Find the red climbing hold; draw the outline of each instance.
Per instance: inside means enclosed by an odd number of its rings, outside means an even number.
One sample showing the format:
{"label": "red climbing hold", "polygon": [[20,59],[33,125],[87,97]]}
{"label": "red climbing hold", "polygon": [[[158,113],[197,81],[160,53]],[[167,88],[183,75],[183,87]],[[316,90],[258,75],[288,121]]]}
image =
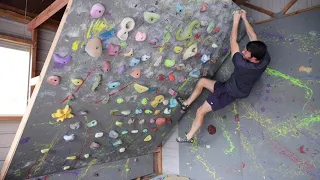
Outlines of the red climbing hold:
{"label": "red climbing hold", "polygon": [[215,31],[216,33],[220,32],[220,27],[217,27]]}
{"label": "red climbing hold", "polygon": [[164,81],[165,79],[164,75],[163,74],[159,74],[158,79],[160,81]]}
{"label": "red climbing hold", "polygon": [[151,131],[155,132],[156,131],[159,129],[155,128],[151,128]]}
{"label": "red climbing hold", "polygon": [[166,118],[159,118],[156,120],[156,124],[159,126],[161,126],[165,124],[166,122]]}
{"label": "red climbing hold", "polygon": [[196,39],[200,39],[200,34],[197,33],[195,36]]}
{"label": "red climbing hold", "polygon": [[169,75],[169,79],[171,82],[175,81],[175,77],[174,77],[173,73],[170,73]]}
{"label": "red climbing hold", "polygon": [[172,124],[172,119],[171,118],[167,118],[166,120],[168,124]]}
{"label": "red climbing hold", "polygon": [[201,58],[201,54],[199,53],[198,53],[194,56],[199,59]]}
{"label": "red climbing hold", "polygon": [[211,135],[215,134],[216,132],[216,127],[212,125],[209,125],[207,129],[208,133]]}

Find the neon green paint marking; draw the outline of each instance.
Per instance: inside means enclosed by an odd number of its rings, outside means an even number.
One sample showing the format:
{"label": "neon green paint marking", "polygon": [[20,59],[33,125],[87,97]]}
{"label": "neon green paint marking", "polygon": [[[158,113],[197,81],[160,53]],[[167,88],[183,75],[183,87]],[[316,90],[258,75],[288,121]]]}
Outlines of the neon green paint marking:
{"label": "neon green paint marking", "polygon": [[313,93],[312,89],[310,89],[307,85],[303,83],[298,79],[292,77],[288,75],[284,74],[279,71],[269,68],[268,69],[267,67],[266,72],[269,74],[273,76],[281,77],[282,78],[288,80],[293,84],[302,88],[306,89],[306,94],[305,96],[309,101],[313,95]]}
{"label": "neon green paint marking", "polygon": [[57,121],[49,121],[49,124],[52,125],[57,124],[59,122]]}
{"label": "neon green paint marking", "polygon": [[314,115],[310,115],[310,117],[305,118],[304,117],[303,122],[299,123],[297,126],[298,128],[307,126],[312,123],[316,122],[320,122],[320,115],[316,115],[312,114]]}
{"label": "neon green paint marking", "polygon": [[214,180],[219,180],[222,178],[216,178],[216,174],[215,170],[210,169],[210,168],[200,155],[197,155],[196,157],[197,161],[198,161],[205,167],[207,172],[208,172],[213,176]]}
{"label": "neon green paint marking", "polygon": [[229,154],[233,152],[234,148],[234,146],[232,142],[229,134],[228,131],[227,131],[223,129],[223,134],[227,139],[230,145],[230,149],[228,150],[223,151],[227,154]]}
{"label": "neon green paint marking", "polygon": [[129,160],[131,159],[128,158],[125,165],[124,166],[123,170],[122,171],[121,176],[123,176],[124,172],[127,172],[126,169],[129,169]]}
{"label": "neon green paint marking", "polygon": [[186,85],[189,81],[190,79],[190,77],[188,77],[186,81],[178,88],[178,92],[180,93],[181,91]]}
{"label": "neon green paint marking", "polygon": [[77,179],[79,180],[83,178],[87,173],[90,168],[95,164],[97,163],[97,159],[94,159],[90,161],[85,171],[84,170],[84,174],[83,172],[80,177]]}

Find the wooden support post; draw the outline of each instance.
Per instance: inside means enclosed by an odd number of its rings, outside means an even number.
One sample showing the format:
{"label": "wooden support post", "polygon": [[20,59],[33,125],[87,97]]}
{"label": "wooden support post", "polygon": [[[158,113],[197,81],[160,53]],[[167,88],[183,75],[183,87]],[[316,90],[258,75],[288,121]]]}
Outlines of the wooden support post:
{"label": "wooden support post", "polygon": [[43,77],[44,77],[48,69],[54,50],[56,47],[58,40],[60,36],[67,17],[72,4],[72,0],[69,0],[68,5],[63,16],[60,24],[53,41],[47,57],[44,65],[40,75],[40,79],[37,84],[34,90],[34,92],[30,100],[25,113],[21,121],[14,139],[3,165],[0,175],[0,180],[3,180],[5,177],[12,161],[12,160],[17,148],[22,135],[25,128],[28,120],[37,95],[39,93],[40,87],[43,81]]}
{"label": "wooden support post", "polygon": [[[38,34],[38,30],[37,28],[33,30],[32,31],[32,42],[33,42],[30,53],[31,53],[31,68],[32,66],[31,72],[32,70],[31,74],[31,78],[37,77],[36,76],[36,69],[37,55],[36,57],[37,53],[37,46]],[[28,85],[31,86],[30,91],[30,96],[29,96],[30,98],[32,94],[35,87],[30,84]]]}
{"label": "wooden support post", "polygon": [[268,15],[272,17],[274,14],[274,13],[270,11],[260,7],[254,5],[249,3],[246,1],[243,5],[249,8],[253,9],[257,11]]}
{"label": "wooden support post", "polygon": [[284,14],[298,1],[296,0],[291,0],[282,10],[281,12]]}
{"label": "wooden support post", "polygon": [[157,162],[158,168],[158,174],[162,174],[163,173],[162,168],[162,144],[160,144],[159,148],[160,148],[159,152],[156,154],[158,154],[157,156],[157,160],[158,164]]}
{"label": "wooden support post", "polygon": [[43,11],[35,18],[29,23],[28,24],[28,30],[32,30],[36,28],[48,19],[58,11],[64,7],[68,2],[68,0],[55,0],[52,4]]}

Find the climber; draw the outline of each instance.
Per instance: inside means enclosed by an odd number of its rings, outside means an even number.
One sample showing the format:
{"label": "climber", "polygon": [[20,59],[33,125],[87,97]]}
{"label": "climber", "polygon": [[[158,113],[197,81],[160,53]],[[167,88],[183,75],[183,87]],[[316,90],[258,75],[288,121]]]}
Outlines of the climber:
{"label": "climber", "polygon": [[[270,62],[270,57],[267,51],[267,47],[263,42],[259,41],[252,27],[248,21],[246,16],[247,12],[245,10],[241,10],[234,13],[233,18],[233,25],[230,37],[230,41],[231,55],[234,66],[235,66],[234,71],[229,79],[225,82],[220,82],[209,79],[201,78],[198,82],[194,90],[189,98],[185,100],[182,97],[178,96],[176,98],[181,107],[182,111],[185,111],[190,105],[201,93],[204,88],[208,89],[211,93],[205,102],[197,109],[196,116],[192,124],[191,130],[185,136],[179,137],[175,140],[180,143],[194,143],[193,135],[199,130],[203,123],[204,117],[209,111],[216,111],[225,107],[233,102],[237,99],[247,98],[255,83],[260,77],[267,67]],[[242,51],[240,54],[239,45],[237,42],[238,27],[241,18],[243,22],[244,22],[247,34],[250,40],[250,41]]]}

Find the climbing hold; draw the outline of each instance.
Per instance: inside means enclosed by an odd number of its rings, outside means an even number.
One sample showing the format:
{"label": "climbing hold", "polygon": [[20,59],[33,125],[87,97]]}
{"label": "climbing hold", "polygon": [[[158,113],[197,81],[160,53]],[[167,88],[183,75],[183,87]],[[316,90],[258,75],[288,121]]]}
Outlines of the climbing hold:
{"label": "climbing hold", "polygon": [[186,77],[184,76],[180,76],[179,78],[179,82],[182,83],[186,80]]}
{"label": "climbing hold", "polygon": [[183,55],[183,60],[186,60],[191,57],[196,55],[198,50],[197,43],[192,44],[188,49],[187,48]]}
{"label": "climbing hold", "polygon": [[152,24],[156,22],[160,19],[160,15],[156,13],[146,12],[144,12],[144,19],[147,23]]}
{"label": "climbing hold", "polygon": [[132,58],[129,65],[132,67],[133,67],[139,64],[140,63],[140,59],[134,58]]}
{"label": "climbing hold", "polygon": [[185,69],[185,64],[178,64],[176,67],[177,70],[180,71]]}
{"label": "climbing hold", "polygon": [[196,69],[192,70],[189,74],[189,76],[196,78],[199,78],[200,76],[200,70],[199,69]]}
{"label": "climbing hold", "polygon": [[90,146],[91,149],[98,149],[100,146],[100,144],[96,142],[92,142]]}
{"label": "climbing hold", "polygon": [[154,115],[156,115],[160,114],[161,111],[160,110],[156,110],[154,113]]}
{"label": "climbing hold", "polygon": [[114,56],[118,54],[119,54],[120,47],[121,46],[110,43],[108,46],[107,51],[110,56]]}
{"label": "climbing hold", "polygon": [[54,85],[58,85],[60,82],[60,77],[58,76],[50,76],[47,78],[47,82],[50,84]]}
{"label": "climbing hold", "polygon": [[213,43],[212,46],[213,48],[217,48],[219,46],[215,43]]}
{"label": "climbing hold", "polygon": [[142,104],[145,105],[148,103],[148,99],[147,98],[143,98],[141,101]]}
{"label": "climbing hold", "polygon": [[200,21],[200,25],[204,27],[207,26],[208,26],[208,21]]}
{"label": "climbing hold", "polygon": [[144,54],[141,58],[142,61],[146,61],[150,59],[151,56],[145,55]]}
{"label": "climbing hold", "polygon": [[208,31],[206,32],[210,34],[213,30],[215,26],[213,22],[210,22],[208,26],[206,31]]}
{"label": "climbing hold", "polygon": [[165,67],[173,67],[175,64],[175,60],[166,59],[165,62]]}
{"label": "climbing hold", "polygon": [[123,124],[123,122],[117,121],[116,120],[115,125],[121,127]]}
{"label": "climbing hold", "polygon": [[154,119],[150,119],[149,123],[150,122],[152,124],[154,124],[156,121]]}
{"label": "climbing hold", "polygon": [[216,132],[216,127],[212,125],[209,125],[207,128],[208,133],[211,135],[215,134]]}
{"label": "climbing hold", "polygon": [[156,59],[156,62],[154,64],[155,67],[158,67],[160,64],[162,60],[162,56],[158,56]]}
{"label": "climbing hold", "polygon": [[179,2],[178,4],[177,2],[176,9],[176,13],[180,13],[184,11],[184,9]]}
{"label": "climbing hold", "polygon": [[130,73],[130,76],[136,79],[139,78],[140,78],[141,73],[141,69],[140,68],[136,68],[135,70]]}
{"label": "climbing hold", "polygon": [[152,140],[152,136],[150,135],[149,135],[143,140],[146,142],[151,141]]}
{"label": "climbing hold", "polygon": [[166,122],[166,118],[157,118],[156,123],[158,126],[161,126],[165,124]]}
{"label": "climbing hold", "polygon": [[84,110],[79,111],[77,114],[80,115],[84,116],[88,114],[88,112]]}
{"label": "climbing hold", "polygon": [[124,110],[126,111],[122,111],[121,114],[125,115],[129,115],[131,112],[131,110]]}
{"label": "climbing hold", "polygon": [[143,132],[146,133],[148,132],[148,129],[143,129]]}
{"label": "climbing hold", "polygon": [[146,92],[153,92],[158,91],[158,88],[156,87],[150,87],[148,91]]}
{"label": "climbing hold", "polygon": [[95,120],[90,121],[92,122],[87,123],[88,128],[89,127],[93,127],[97,125],[97,121]]}
{"label": "climbing hold", "polygon": [[182,52],[183,48],[179,46],[175,46],[174,48],[174,52],[178,54]]}
{"label": "climbing hold", "polygon": [[122,98],[117,98],[117,100],[116,100],[118,104],[120,104],[124,102],[124,99]]}
{"label": "climbing hold", "polygon": [[165,78],[163,74],[159,74],[158,79],[160,81],[164,81]]}
{"label": "climbing hold", "polygon": [[80,122],[75,122],[77,123],[70,124],[70,128],[74,130],[81,128],[80,127]]}
{"label": "climbing hold", "polygon": [[127,134],[129,132],[125,130],[124,130],[120,133],[123,135]]}
{"label": "climbing hold", "polygon": [[135,114],[141,114],[142,113],[142,109],[137,108],[135,111]]}
{"label": "climbing hold", "polygon": [[168,114],[167,115],[171,113],[171,109],[167,108],[164,110],[164,114]]}
{"label": "climbing hold", "polygon": [[91,17],[96,19],[102,17],[105,11],[105,7],[101,4],[99,3],[94,4],[91,8],[90,13]]}
{"label": "climbing hold", "polygon": [[128,123],[129,125],[134,123],[135,120],[132,118],[131,117],[128,121]]}
{"label": "climbing hold", "polygon": [[120,110],[110,110],[110,115],[116,115],[119,111]]}
{"label": "climbing hold", "polygon": [[103,132],[99,132],[95,134],[95,138],[99,138],[103,136],[104,133]]}
{"label": "climbing hold", "polygon": [[118,137],[118,133],[116,131],[112,130],[109,132],[109,137],[112,138],[116,139]]}
{"label": "climbing hold", "polygon": [[52,118],[57,118],[57,121],[64,121],[64,120],[69,118],[73,118],[75,116],[72,114],[72,110],[69,105],[66,105],[64,109],[59,109],[54,113],[50,116],[52,116]]}
{"label": "climbing hold", "polygon": [[125,57],[132,57],[134,52],[132,47],[128,52],[123,54]]}
{"label": "climbing hold", "polygon": [[176,33],[176,39],[179,41],[188,40],[187,45],[186,43],[186,47],[188,47],[194,43],[193,29],[194,27],[199,28],[200,26],[200,22],[199,20],[195,20],[193,21],[189,24],[189,25],[188,29],[182,34],[183,30],[182,28],[179,28]]}
{"label": "climbing hold", "polygon": [[84,156],[86,159],[89,158],[90,155],[89,154],[85,154]]}
{"label": "climbing hold", "polygon": [[168,90],[168,93],[173,96],[177,96],[177,92],[171,88]]}
{"label": "climbing hold", "polygon": [[125,152],[126,149],[124,148],[120,148],[119,151],[121,153]]}
{"label": "climbing hold", "polygon": [[159,40],[157,39],[150,39],[148,42],[149,44],[154,46],[158,44]]}
{"label": "climbing hold", "polygon": [[67,170],[71,168],[70,166],[63,166],[63,170]]}
{"label": "climbing hold", "polygon": [[112,88],[111,89],[118,87],[120,84],[120,82],[119,82],[115,81],[117,82],[112,82],[108,83],[108,88]]}
{"label": "climbing hold", "polygon": [[144,124],[145,122],[144,118],[143,120],[142,118],[139,122],[140,125]]}
{"label": "climbing hold", "polygon": [[102,103],[103,104],[107,104],[110,98],[109,94],[108,94],[103,98]]}
{"label": "climbing hold", "polygon": [[163,102],[164,100],[164,96],[163,95],[160,95],[156,96],[154,100],[151,102],[151,106],[155,108],[159,105],[158,104]]}
{"label": "climbing hold", "polygon": [[102,74],[98,74],[98,76],[96,76],[96,79],[92,86],[91,90],[93,91],[91,92],[95,92],[98,87],[100,84],[102,80]]}
{"label": "climbing hold", "polygon": [[134,84],[134,86],[135,90],[139,93],[142,93],[148,91],[149,88],[148,87],[137,84]]}
{"label": "climbing hold", "polygon": [[136,130],[132,130],[131,133],[134,134],[138,133],[140,131]]}
{"label": "climbing hold", "polygon": [[137,32],[135,37],[136,41],[144,41],[146,38],[146,33],[138,31],[139,32]]}
{"label": "climbing hold", "polygon": [[42,148],[41,153],[45,153],[49,152],[50,149],[43,149]]}
{"label": "climbing hold", "polygon": [[129,32],[133,29],[135,25],[135,21],[131,18],[129,17],[127,17],[123,19],[120,24],[120,29],[117,33],[117,36],[120,40],[125,41],[127,40]]}
{"label": "climbing hold", "polygon": [[210,55],[208,55],[204,54],[201,58],[201,60],[204,64],[205,63],[209,60],[210,60]]}
{"label": "climbing hold", "polygon": [[185,70],[187,72],[191,72],[192,70],[192,66],[189,64],[187,64]]}
{"label": "climbing hold", "polygon": [[173,73],[174,72],[170,73],[168,77],[171,82],[175,81],[175,75],[174,77]]}
{"label": "climbing hold", "polygon": [[69,156],[65,159],[70,160],[76,160],[77,158],[77,156]]}
{"label": "climbing hold", "polygon": [[113,144],[114,147],[117,147],[123,143],[121,139],[120,139],[115,142]]}
{"label": "climbing hold", "polygon": [[187,11],[185,14],[185,19],[191,19],[193,15],[193,12],[191,11]]}
{"label": "climbing hold", "polygon": [[102,68],[101,68],[103,72],[109,72],[111,69],[111,65],[110,61],[107,60],[106,59],[102,65]]}
{"label": "climbing hold", "polygon": [[202,4],[202,5],[200,9],[200,12],[204,12],[208,9],[208,5],[209,4],[206,3]]}
{"label": "climbing hold", "polygon": [[67,64],[72,60],[72,56],[68,55],[63,57],[57,54],[54,54],[53,57],[55,61],[56,62],[60,64]]}
{"label": "climbing hold", "polygon": [[222,28],[218,27],[217,27],[215,31],[216,33],[220,32],[220,29]]}
{"label": "climbing hold", "polygon": [[153,112],[154,111],[148,109],[144,111],[146,115],[147,114],[152,114]]}
{"label": "climbing hold", "polygon": [[158,129],[154,127],[155,128],[151,128],[151,131],[155,132],[155,131],[159,130]]}
{"label": "climbing hold", "polygon": [[164,104],[162,105],[166,105],[165,106],[169,104],[169,101],[168,100],[164,100],[162,103]]}
{"label": "climbing hold", "polygon": [[170,101],[169,107],[172,108],[176,107],[178,104],[178,103],[175,98],[171,98]]}
{"label": "climbing hold", "polygon": [[102,44],[100,39],[96,37],[94,38],[89,40],[85,47],[85,50],[90,56],[95,57],[100,57],[102,53]]}
{"label": "climbing hold", "polygon": [[123,65],[121,67],[120,65],[120,69],[119,67],[118,73],[121,74],[125,71],[126,67],[127,66]]}

